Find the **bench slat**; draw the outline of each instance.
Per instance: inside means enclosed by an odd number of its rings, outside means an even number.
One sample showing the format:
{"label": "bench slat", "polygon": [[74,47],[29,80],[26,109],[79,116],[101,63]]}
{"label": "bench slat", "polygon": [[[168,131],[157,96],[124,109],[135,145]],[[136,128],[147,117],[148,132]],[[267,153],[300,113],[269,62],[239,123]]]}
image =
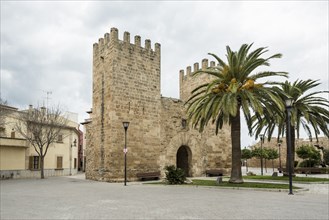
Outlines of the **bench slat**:
{"label": "bench slat", "polygon": [[155,178],[160,178],[161,175],[160,172],[147,172],[143,173],[137,173],[136,176],[140,179]]}
{"label": "bench slat", "polygon": [[206,170],[206,175],[209,176],[223,176],[223,172],[224,174],[223,170],[217,169],[212,169],[210,170]]}

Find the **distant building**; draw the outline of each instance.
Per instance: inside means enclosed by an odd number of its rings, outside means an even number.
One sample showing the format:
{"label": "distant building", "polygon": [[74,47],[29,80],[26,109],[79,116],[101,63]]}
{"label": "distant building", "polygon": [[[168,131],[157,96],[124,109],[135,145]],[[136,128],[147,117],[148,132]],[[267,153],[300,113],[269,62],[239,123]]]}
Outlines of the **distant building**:
{"label": "distant building", "polygon": [[84,144],[84,135],[82,131],[80,130],[77,132],[79,133],[78,137],[78,141],[77,145],[78,149],[78,171],[84,172],[85,170],[85,163],[84,146],[83,148]]}
{"label": "distant building", "polygon": [[[17,109],[17,108],[5,105],[0,105],[0,179],[15,178],[25,178],[40,177],[40,159],[37,153],[27,140],[22,137],[15,129],[16,124],[20,119],[19,114],[23,113]],[[80,142],[79,134],[81,134],[79,130],[79,124],[75,121],[69,121],[67,127],[64,128],[56,143],[51,144],[45,157],[45,165],[44,163],[45,176],[59,176],[72,174],[76,174],[78,170],[78,149]]]}

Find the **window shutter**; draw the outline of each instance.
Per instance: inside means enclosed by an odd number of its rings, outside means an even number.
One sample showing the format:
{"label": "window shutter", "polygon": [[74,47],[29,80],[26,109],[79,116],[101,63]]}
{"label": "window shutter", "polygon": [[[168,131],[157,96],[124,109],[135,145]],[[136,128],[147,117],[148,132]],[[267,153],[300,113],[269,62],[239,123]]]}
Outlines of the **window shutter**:
{"label": "window shutter", "polygon": [[33,168],[33,156],[29,156],[29,169],[32,170]]}
{"label": "window shutter", "polygon": [[63,167],[63,157],[62,156],[58,156],[57,159],[57,169],[62,169]]}

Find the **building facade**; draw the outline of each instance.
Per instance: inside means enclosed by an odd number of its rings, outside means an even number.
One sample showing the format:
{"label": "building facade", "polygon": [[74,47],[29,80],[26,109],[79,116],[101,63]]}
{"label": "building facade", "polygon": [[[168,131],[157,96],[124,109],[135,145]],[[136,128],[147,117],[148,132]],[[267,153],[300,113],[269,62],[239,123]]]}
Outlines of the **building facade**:
{"label": "building facade", "polygon": [[[168,165],[175,165],[185,170],[187,176],[202,176],[206,170],[219,168],[229,172],[231,161],[230,135],[228,126],[223,128],[216,137],[214,128],[210,126],[202,133],[190,127],[187,123],[185,102],[189,96],[193,87],[206,82],[210,78],[205,76],[191,77],[193,72],[199,69],[199,64],[195,63],[192,73],[191,67],[187,67],[186,73],[181,69],[180,74],[180,99],[162,97],[160,92],[161,56],[161,46],[157,42],[152,50],[150,40],[146,40],[143,48],[140,36],[134,36],[134,43],[130,43],[130,34],[124,31],[123,40],[119,40],[117,28],[112,28],[110,32],[93,45],[93,72],[92,111],[90,111],[90,118],[83,123],[86,127],[86,178],[101,181],[122,181],[124,177],[124,154],[125,134],[122,122],[126,121],[130,122],[127,132],[127,175],[129,180],[135,180],[137,173],[160,171],[164,176],[164,168]],[[204,59],[200,68],[208,68],[208,60]],[[212,61],[209,65],[216,65]]]}
{"label": "building facade", "polygon": [[[18,115],[22,113],[16,108],[4,105],[0,105],[1,118],[0,121],[0,179],[17,178],[40,178],[40,158],[34,148],[20,133],[15,130],[16,125],[21,118]],[[79,131],[78,129],[79,125],[77,122],[69,120],[67,127],[63,129],[56,142],[50,145],[44,160],[44,171],[45,177],[52,176],[73,175],[77,173],[78,167],[78,143]]]}

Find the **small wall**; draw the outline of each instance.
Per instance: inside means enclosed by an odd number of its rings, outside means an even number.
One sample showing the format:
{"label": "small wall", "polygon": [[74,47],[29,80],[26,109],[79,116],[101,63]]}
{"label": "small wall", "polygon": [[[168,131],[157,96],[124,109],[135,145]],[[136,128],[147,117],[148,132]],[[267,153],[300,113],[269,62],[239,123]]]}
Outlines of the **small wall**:
{"label": "small wall", "polygon": [[[30,178],[40,178],[40,170],[35,171],[29,170],[1,170],[0,173],[0,179],[11,179]],[[70,174],[70,170],[68,169],[62,169],[58,170],[52,169],[45,169],[44,172],[45,177],[60,176],[67,176]],[[71,171],[72,175],[76,175],[77,174],[77,170],[76,169],[72,169]]]}

